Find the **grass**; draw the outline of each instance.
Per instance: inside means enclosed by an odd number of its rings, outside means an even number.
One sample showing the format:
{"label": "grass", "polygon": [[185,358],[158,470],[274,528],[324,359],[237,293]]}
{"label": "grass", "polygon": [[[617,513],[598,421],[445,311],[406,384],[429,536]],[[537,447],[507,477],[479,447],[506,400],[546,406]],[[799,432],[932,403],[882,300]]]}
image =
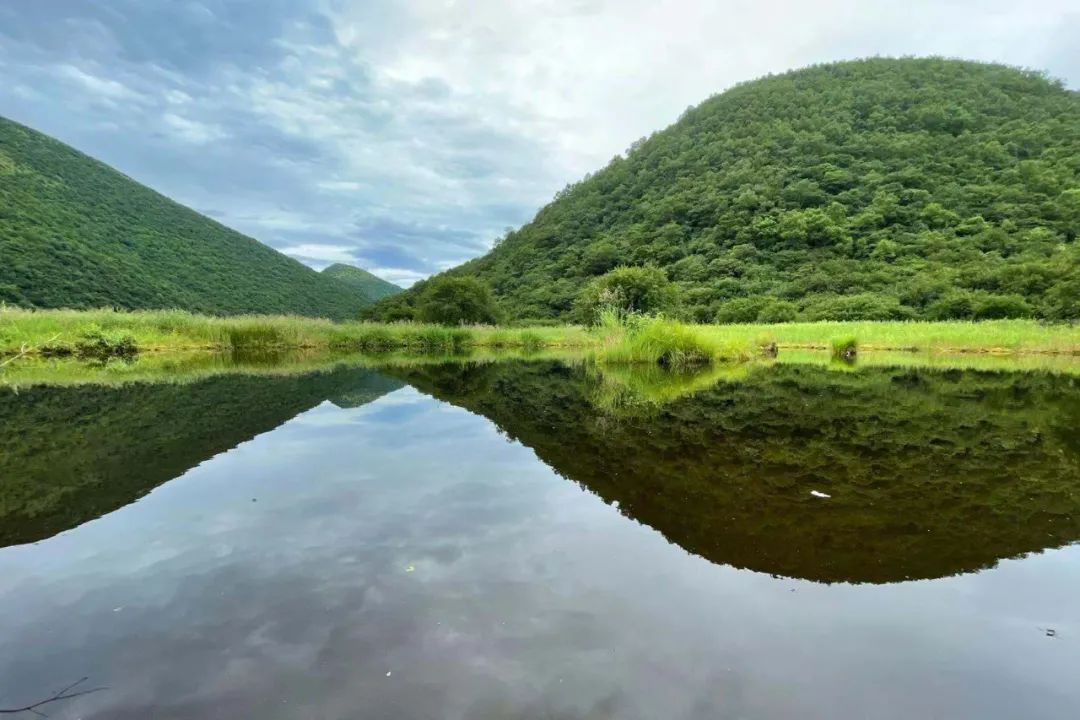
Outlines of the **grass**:
{"label": "grass", "polygon": [[704,325],[708,334],[719,339],[739,340],[766,335],[772,337],[780,348],[831,349],[834,341],[853,340],[860,351],[924,351],[950,354],[961,353],[980,353],[1003,354],[1028,353],[1080,354],[1080,324],[1047,324],[1031,320],[995,320],[975,322],[870,321],[727,325]]}
{"label": "grass", "polygon": [[746,338],[718,338],[708,333],[704,326],[690,325],[662,317],[632,315],[625,317],[613,310],[606,310],[601,313],[599,326],[593,331],[599,339],[594,358],[601,363],[658,365],[671,370],[682,370],[720,362],[740,362],[761,355],[761,345]]}
{"label": "grass", "polygon": [[594,342],[581,327],[556,327],[504,328],[486,326],[448,327],[418,324],[380,324],[361,322],[336,323],[331,321],[294,316],[252,316],[210,317],[179,311],[116,311],[30,310],[3,308],[0,312],[0,356],[14,355],[24,349],[35,355],[76,355],[80,346],[105,338],[112,342],[129,341],[140,352],[207,350],[220,351],[254,349],[331,349],[377,353],[400,351],[423,353],[459,352],[471,348],[526,349],[583,347]]}
{"label": "grass", "polygon": [[654,364],[677,370],[720,362],[739,362],[762,356],[774,344],[784,351],[817,349],[834,350],[842,355],[857,347],[860,363],[873,353],[914,351],[944,355],[970,354],[1018,356],[1080,356],[1080,326],[1015,320],[978,322],[829,322],[764,325],[690,325],[663,318],[605,316],[599,327],[591,330],[575,326],[533,326],[513,328],[486,326],[447,327],[417,324],[338,323],[295,316],[209,317],[178,311],[140,311],[136,312],[51,310],[35,311],[0,307],[0,365],[10,375],[14,366],[41,357],[76,357],[101,361],[144,354],[202,351],[328,351],[350,353],[448,356],[470,352],[520,352],[563,351],[588,353],[601,364]]}

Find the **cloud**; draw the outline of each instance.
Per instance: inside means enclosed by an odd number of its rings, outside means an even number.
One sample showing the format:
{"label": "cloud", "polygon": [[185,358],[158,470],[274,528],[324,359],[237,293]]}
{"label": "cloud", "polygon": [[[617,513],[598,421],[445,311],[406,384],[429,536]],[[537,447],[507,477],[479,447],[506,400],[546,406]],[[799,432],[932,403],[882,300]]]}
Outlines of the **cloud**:
{"label": "cloud", "polygon": [[313,264],[319,264],[328,265],[334,263],[354,264],[355,260],[351,246],[313,244],[303,244],[299,245],[281,248],[282,252],[308,261]]}
{"label": "cloud", "polygon": [[60,64],[55,69],[55,74],[59,78],[73,82],[87,92],[104,101],[112,103],[119,101],[138,101],[140,95],[121,83],[114,80],[99,77],[70,64]]}
{"label": "cloud", "polygon": [[194,144],[204,144],[227,137],[225,131],[218,126],[186,118],[171,112],[163,115],[163,121],[168,130],[176,137],[182,141]]}
{"label": "cloud", "polygon": [[356,181],[334,180],[328,180],[324,181],[320,181],[317,185],[320,189],[332,192],[344,192],[353,193],[363,190],[366,186],[362,183]]}
{"label": "cloud", "polygon": [[415,283],[427,277],[426,273],[419,272],[412,270],[399,268],[367,267],[370,272],[387,281],[404,288],[410,287]]}
{"label": "cloud", "polygon": [[683,109],[740,81],[817,62],[878,54],[959,56],[1045,69],[1080,88],[1080,17],[1073,0],[1048,0],[1020,5],[1007,0],[914,0],[900,5],[882,0],[764,0],[717,3],[711,0],[475,0],[465,3],[437,0],[268,0],[254,4],[215,0],[175,3],[158,0],[115,0],[109,3],[57,2],[0,5],[0,112],[58,137],[177,199],[316,267],[331,261],[360,263],[407,282],[483,253],[506,227],[524,224],[559,188],[602,166],[636,139],[671,123]]}

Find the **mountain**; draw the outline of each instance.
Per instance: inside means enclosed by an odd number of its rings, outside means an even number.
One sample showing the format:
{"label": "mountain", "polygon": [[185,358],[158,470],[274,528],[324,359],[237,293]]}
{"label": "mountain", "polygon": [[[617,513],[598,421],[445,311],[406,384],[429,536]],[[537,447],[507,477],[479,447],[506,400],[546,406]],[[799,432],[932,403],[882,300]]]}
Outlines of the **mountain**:
{"label": "mountain", "polygon": [[[600,171],[562,190],[530,223],[503,238],[491,252],[448,272],[487,280],[512,317],[568,319],[582,284],[618,265],[658,265],[681,287],[685,314],[699,321],[747,322],[759,319],[958,318],[1033,316],[1067,320],[1080,315],[1080,94],[1036,72],[958,60],[874,58],[812,67],[738,85],[685,112],[673,126],[639,141]],[[382,303],[370,312],[377,317],[404,314],[423,288],[425,283]]]}
{"label": "mountain", "polygon": [[128,309],[177,308],[209,314],[286,313],[342,319],[355,317],[368,301],[349,286],[333,280],[268,247],[172,201],[115,170],[49,137],[0,117],[0,301],[21,306],[87,308],[110,306]]}
{"label": "mountain", "polygon": [[348,285],[359,291],[363,297],[373,302],[402,292],[402,288],[382,279],[367,271],[350,265],[335,263],[322,270],[323,275]]}

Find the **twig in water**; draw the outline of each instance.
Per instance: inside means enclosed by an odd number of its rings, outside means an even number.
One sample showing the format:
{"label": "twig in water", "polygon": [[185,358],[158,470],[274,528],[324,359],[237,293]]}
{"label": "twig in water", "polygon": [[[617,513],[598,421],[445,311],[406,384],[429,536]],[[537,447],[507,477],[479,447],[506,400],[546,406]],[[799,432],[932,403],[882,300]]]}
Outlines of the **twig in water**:
{"label": "twig in water", "polygon": [[[35,348],[24,343],[20,346],[20,351],[13,356],[0,362],[0,368],[1,368],[18,360],[33,351]],[[51,343],[60,337],[59,333],[43,343],[44,346]]]}
{"label": "twig in water", "polygon": [[42,717],[48,717],[43,713],[38,711],[38,708],[51,703],[87,695],[107,689],[104,687],[99,687],[75,692],[71,692],[76,687],[86,681],[89,677],[84,677],[62,689],[47,699],[19,708],[0,708],[0,714],[16,714],[25,712],[29,712]]}

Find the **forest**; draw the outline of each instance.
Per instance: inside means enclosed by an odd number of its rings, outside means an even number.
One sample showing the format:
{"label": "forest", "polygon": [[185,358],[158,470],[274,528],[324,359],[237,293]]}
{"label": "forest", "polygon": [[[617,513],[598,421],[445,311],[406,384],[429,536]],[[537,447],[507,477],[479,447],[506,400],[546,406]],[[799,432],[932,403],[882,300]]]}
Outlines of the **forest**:
{"label": "forest", "polygon": [[377,298],[329,274],[321,275],[299,262],[159,194],[102,163],[40,133],[0,117],[0,303],[26,307],[62,308],[181,309],[205,314],[280,313],[348,320]]}
{"label": "forest", "polygon": [[[1077,319],[1080,306],[1080,95],[1042,74],[998,65],[946,59],[872,59],[817,66],[741,84],[685,111],[673,126],[640,140],[598,172],[565,188],[526,225],[503,236],[488,254],[448,271],[443,276],[476,278],[489,285],[508,319],[582,320],[574,306],[583,286],[619,267],[658,268],[678,288],[678,314],[696,322],[732,323],[837,320],[965,320],[999,318]],[[428,282],[367,309],[367,317],[383,320],[416,318]]]}

